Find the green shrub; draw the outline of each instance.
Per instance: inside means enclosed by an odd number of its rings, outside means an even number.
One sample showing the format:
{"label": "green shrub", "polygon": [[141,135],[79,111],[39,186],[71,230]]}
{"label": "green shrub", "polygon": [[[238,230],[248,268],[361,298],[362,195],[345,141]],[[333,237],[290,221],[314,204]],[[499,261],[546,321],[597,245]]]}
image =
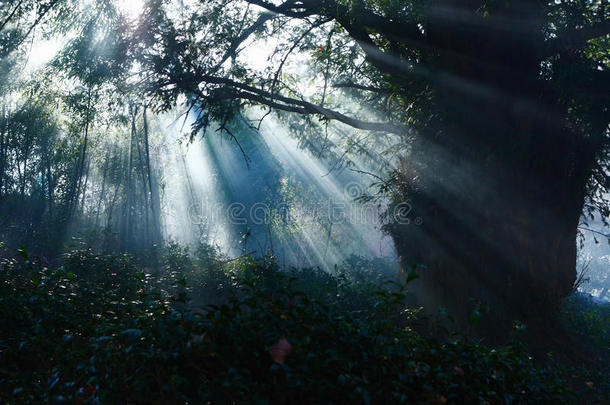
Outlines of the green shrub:
{"label": "green shrub", "polygon": [[[348,279],[333,277],[321,272],[300,270],[281,272],[271,259],[227,262],[216,257],[210,277],[183,248],[169,246],[163,259],[162,277],[143,271],[134,257],[101,255],[85,248],[67,253],[60,269],[49,269],[23,252],[19,258],[3,260],[0,275],[0,401],[4,403],[132,403],[137,404],[210,403],[283,404],[402,403],[558,403],[569,398],[558,373],[550,368],[537,368],[518,342],[494,350],[467,340],[439,342],[400,326],[407,319],[402,302],[405,295],[393,284],[354,286]],[[200,309],[186,303],[185,296],[189,289],[186,279],[198,277],[203,284],[222,278],[227,298]],[[363,310],[353,309],[360,298]],[[343,297],[351,297],[347,306],[342,303]]]}
{"label": "green shrub", "polygon": [[575,341],[579,342],[581,347],[585,348],[583,355],[587,356],[588,362],[577,367],[570,373],[575,380],[572,385],[576,394],[580,396],[587,395],[597,397],[599,403],[607,403],[610,396],[610,347],[610,303],[595,302],[589,294],[577,292],[566,299],[562,308],[562,314],[563,322]]}

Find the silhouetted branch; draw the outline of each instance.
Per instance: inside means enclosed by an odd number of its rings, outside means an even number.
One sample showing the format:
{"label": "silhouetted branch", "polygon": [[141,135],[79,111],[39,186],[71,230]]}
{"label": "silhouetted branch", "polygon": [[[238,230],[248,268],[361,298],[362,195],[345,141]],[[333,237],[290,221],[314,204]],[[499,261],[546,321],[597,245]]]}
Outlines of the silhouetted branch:
{"label": "silhouetted branch", "polygon": [[319,7],[321,4],[321,0],[288,0],[281,4],[277,5],[265,0],[246,0],[248,3],[259,6],[275,13],[296,18],[304,18],[312,15],[319,11]]}
{"label": "silhouetted branch", "polygon": [[11,11],[7,17],[0,25],[0,30],[1,32],[4,28],[11,20],[14,16],[20,7],[23,2],[23,0],[20,0],[13,10]]}
{"label": "silhouetted branch", "polygon": [[390,94],[389,90],[382,89],[375,87],[371,86],[367,86],[352,82],[339,82],[341,83],[336,83],[331,87],[338,88],[349,88],[372,92],[383,94]]}
{"label": "silhouetted branch", "polygon": [[610,234],[605,234],[599,231],[594,230],[586,227],[579,226],[578,228],[582,230],[584,230],[600,235],[605,237],[609,239],[610,239]]}
{"label": "silhouetted branch", "polygon": [[250,167],[250,159],[243,148],[241,144],[233,133],[226,126],[227,122],[225,121],[217,131],[218,132],[224,131],[226,133],[234,140],[241,152],[245,162],[248,169],[249,171]]}
{"label": "silhouetted branch", "polygon": [[181,87],[181,83],[175,82],[168,82],[158,86],[158,88],[169,86],[173,84],[186,91],[192,92],[203,99],[239,99],[248,100],[274,108],[285,111],[301,114],[318,114],[327,119],[338,121],[355,128],[372,131],[378,131],[399,134],[403,134],[409,132],[406,126],[396,124],[388,122],[374,122],[366,121],[351,117],[344,114],[303,100],[275,94],[265,90],[227,78],[213,76],[201,74],[191,78],[196,82],[221,85],[226,86],[212,95],[207,95],[199,89],[194,89],[190,86]]}
{"label": "silhouetted branch", "polygon": [[344,114],[305,101],[282,97],[283,101],[288,101],[288,103],[282,103],[273,101],[269,98],[264,96],[243,91],[231,94],[236,98],[244,99],[260,103],[279,110],[301,114],[318,114],[327,119],[339,121],[354,128],[372,131],[377,131],[400,134],[407,132],[407,128],[396,124],[384,122],[373,122],[365,121],[350,117]]}
{"label": "silhouetted branch", "polygon": [[363,50],[368,60],[384,73],[404,75],[411,72],[412,66],[399,59],[396,55],[389,54],[380,49],[369,36],[370,31],[384,36],[391,41],[404,44],[413,49],[421,49],[424,45],[424,36],[416,24],[403,21],[395,21],[388,17],[379,15],[359,4],[357,11],[333,0],[288,0],[278,5],[264,0],[245,0],[249,3],[254,4],[276,13],[297,18],[304,18],[317,14],[331,18],[344,28]]}
{"label": "silhouetted branch", "polygon": [[610,19],[606,19],[606,20],[581,28],[566,30],[558,34],[557,38],[550,41],[545,56],[551,56],[564,50],[569,47],[576,49],[580,48],[589,40],[608,35],[610,34]]}
{"label": "silhouetted branch", "polygon": [[262,26],[268,21],[275,16],[271,13],[261,13],[256,21],[243,32],[232,42],[230,47],[225,53],[221,59],[212,70],[213,73],[219,69],[231,56],[235,55],[237,48]]}

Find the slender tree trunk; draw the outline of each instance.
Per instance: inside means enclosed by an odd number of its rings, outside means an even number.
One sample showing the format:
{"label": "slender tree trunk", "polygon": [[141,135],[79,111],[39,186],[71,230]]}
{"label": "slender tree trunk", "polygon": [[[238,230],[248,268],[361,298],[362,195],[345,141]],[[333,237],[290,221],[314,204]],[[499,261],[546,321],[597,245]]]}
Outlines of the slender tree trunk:
{"label": "slender tree trunk", "polygon": [[52,174],[51,164],[51,160],[48,155],[49,151],[47,150],[45,158],[46,160],[46,166],[47,188],[47,194],[49,214],[49,221],[52,225],[54,218],[54,180]]}
{"label": "slender tree trunk", "polygon": [[120,172],[118,173],[115,172],[115,180],[116,184],[114,193],[110,204],[107,210],[107,217],[106,228],[111,230],[112,224],[112,219],[114,210],[116,206],[116,202],[121,189],[123,178],[122,174]]}
{"label": "slender tree trunk", "polygon": [[138,137],[136,135],[136,143],[138,154],[138,161],[140,170],[140,174],[142,183],[142,197],[143,201],[142,210],[144,217],[145,230],[146,238],[145,244],[148,245],[150,241],[150,235],[149,212],[148,214],[149,207],[149,203],[148,184],[144,158],[142,153],[141,148]]}
{"label": "slender tree trunk", "polygon": [[41,168],[42,186],[41,195],[43,199],[46,199],[46,207],[45,209],[48,213],[48,223],[52,225],[54,216],[53,198],[54,190],[51,165],[52,157],[52,152],[49,143],[54,139],[50,136],[43,136],[41,142]]}
{"label": "slender tree trunk", "polygon": [[28,161],[26,157],[23,164],[23,173],[21,178],[20,191],[20,198],[22,202],[24,201],[25,197],[25,191],[27,179],[27,167]]}
{"label": "slender tree trunk", "polygon": [[124,214],[123,245],[123,250],[127,250],[131,245],[132,240],[133,214],[133,186],[132,182],[133,160],[133,145],[136,133],[136,121],[137,107],[134,106],[132,112],[131,134],[130,135],[128,160],[126,190],[126,200]]}
{"label": "slender tree trunk", "polygon": [[106,183],[110,153],[107,145],[106,147],[107,149],[106,154],[104,159],[104,163],[102,183],[100,194],[97,205],[96,210],[95,228],[97,229],[99,225],[99,220],[101,205],[103,200],[105,200]]}
{"label": "slender tree trunk", "polygon": [[[189,204],[189,211],[191,207],[196,206],[197,202],[195,191],[189,169],[188,168],[184,154],[180,153],[182,163],[184,172],[187,182],[187,188],[190,199]],[[198,233],[197,238],[201,238],[202,235],[204,235],[205,229],[203,224],[201,224],[201,221],[197,221],[199,234]]]}
{"label": "slender tree trunk", "polygon": [[2,201],[3,195],[4,186],[5,170],[6,154],[5,147],[6,138],[8,130],[8,118],[6,109],[6,105],[3,104],[2,109],[2,124],[0,127],[0,202]]}
{"label": "slender tree trunk", "polygon": [[91,160],[87,158],[87,163],[85,171],[85,177],[82,188],[82,196],[80,206],[84,214],[85,207],[85,204],[86,194],[88,183],[90,170]]}
{"label": "slender tree trunk", "polygon": [[143,113],[144,135],[146,162],[146,167],[148,175],[149,188],[150,192],[150,199],[152,218],[153,232],[153,236],[152,240],[153,244],[159,243],[161,238],[160,225],[160,205],[158,191],[156,183],[153,178],[153,175],[151,167],[148,118],[146,105]]}
{"label": "slender tree trunk", "polygon": [[25,191],[27,183],[28,166],[29,156],[30,158],[31,143],[30,134],[24,134],[27,138],[24,146],[23,153],[24,153],[23,160],[23,170],[22,175],[20,181],[20,198],[22,202],[25,200]]}
{"label": "slender tree trunk", "polygon": [[327,235],[327,237],[324,254],[323,257],[326,259],[331,239],[332,233],[333,222],[331,221],[329,224]]}
{"label": "slender tree trunk", "polygon": [[14,160],[16,171],[17,169],[17,181],[15,185],[16,190],[20,192],[23,177],[21,167],[21,162],[17,156],[15,156],[15,162]]}
{"label": "slender tree trunk", "polygon": [[87,96],[87,103],[84,133],[84,137],[80,155],[76,166],[73,180],[70,192],[68,196],[68,212],[66,220],[69,220],[72,216],[74,211],[77,207],[79,199],[82,183],[82,179],[86,155],[87,155],[90,120],[90,116],[92,93],[91,85],[89,86]]}
{"label": "slender tree trunk", "polygon": [[87,107],[85,123],[84,134],[84,139],[83,143],[82,150],[78,167],[78,184],[75,198],[78,200],[82,184],[82,179],[84,167],[87,155],[88,141],[90,121],[90,114],[91,104],[92,90],[89,86],[88,91]]}

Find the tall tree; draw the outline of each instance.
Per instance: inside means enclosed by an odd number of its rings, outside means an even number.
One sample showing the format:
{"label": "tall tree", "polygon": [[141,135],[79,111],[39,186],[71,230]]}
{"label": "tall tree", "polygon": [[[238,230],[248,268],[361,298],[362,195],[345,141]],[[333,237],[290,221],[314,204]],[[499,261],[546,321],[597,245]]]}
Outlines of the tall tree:
{"label": "tall tree", "polygon": [[133,156],[134,152],[134,144],[137,134],[136,129],[137,105],[130,105],[131,125],[127,163],[126,182],[126,196],[124,204],[123,219],[123,241],[122,239],[123,248],[126,250],[133,246],[133,229],[135,225],[134,220],[134,203],[135,189],[133,181],[133,174],[134,160]]}
{"label": "tall tree", "polygon": [[152,233],[152,243],[155,244],[161,242],[160,215],[160,205],[158,187],[156,180],[155,180],[151,166],[148,117],[147,112],[147,108],[145,105],[143,112],[143,117],[145,150],[146,166],[147,176],[150,195],[150,205],[151,209],[153,230]]}
{"label": "tall tree", "polygon": [[[466,310],[466,297],[475,297],[512,310],[511,316],[530,317],[534,307],[545,313],[572,290],[575,274],[577,228],[586,203],[594,202],[607,188],[608,107],[610,78],[608,52],[610,26],[609,11],[604,1],[575,1],[369,0],[220,0],[198,3],[177,14],[170,2],[150,0],[142,19],[137,54],[145,69],[150,92],[156,96],[158,108],[168,108],[181,93],[202,110],[194,129],[206,128],[212,119],[223,123],[245,105],[258,104],[282,111],[332,120],[363,130],[397,134],[402,146],[395,169],[381,186],[390,192],[395,208],[407,203],[424,222],[419,227],[398,218],[387,226],[403,264],[414,262],[425,264],[426,297]],[[320,68],[317,80],[324,83],[317,95],[303,94],[282,71],[290,53],[306,53]],[[272,36],[278,45],[264,73],[253,71],[236,56],[257,36]],[[381,120],[366,120],[366,114],[352,115],[347,107],[329,102],[328,83],[359,101],[364,99]]]}
{"label": "tall tree", "polygon": [[8,122],[8,118],[5,104],[2,105],[2,121],[0,125],[0,203],[2,199],[3,188],[5,173],[5,160],[6,162],[5,153],[6,153],[5,146],[5,140],[7,136]]}

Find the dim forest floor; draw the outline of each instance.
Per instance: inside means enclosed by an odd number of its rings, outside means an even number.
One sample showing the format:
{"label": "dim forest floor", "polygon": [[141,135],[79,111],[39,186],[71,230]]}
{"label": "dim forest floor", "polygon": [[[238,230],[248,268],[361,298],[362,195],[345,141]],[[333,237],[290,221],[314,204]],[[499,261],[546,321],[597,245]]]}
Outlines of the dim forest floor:
{"label": "dim forest floor", "polygon": [[[56,261],[35,258],[22,248],[16,255],[4,250],[0,265],[0,402],[8,404],[37,403],[68,404],[224,404],[301,404],[466,403],[470,404],[603,403],[609,399],[608,377],[610,305],[594,303],[581,294],[574,295],[565,302],[561,315],[565,326],[590,357],[583,365],[563,361],[560,354],[549,353],[542,362],[531,358],[523,336],[528,331],[516,324],[512,340],[504,345],[491,348],[474,339],[449,334],[443,339],[432,338],[438,331],[422,332],[419,311],[404,308],[404,289],[374,272],[366,259],[349,268],[337,268],[334,276],[315,269],[280,271],[272,259],[228,259],[206,245],[191,252],[174,244],[151,256],[157,265],[144,265],[139,258],[125,254],[103,254],[85,246],[75,247]],[[426,323],[432,330],[442,323],[429,318]]]}

